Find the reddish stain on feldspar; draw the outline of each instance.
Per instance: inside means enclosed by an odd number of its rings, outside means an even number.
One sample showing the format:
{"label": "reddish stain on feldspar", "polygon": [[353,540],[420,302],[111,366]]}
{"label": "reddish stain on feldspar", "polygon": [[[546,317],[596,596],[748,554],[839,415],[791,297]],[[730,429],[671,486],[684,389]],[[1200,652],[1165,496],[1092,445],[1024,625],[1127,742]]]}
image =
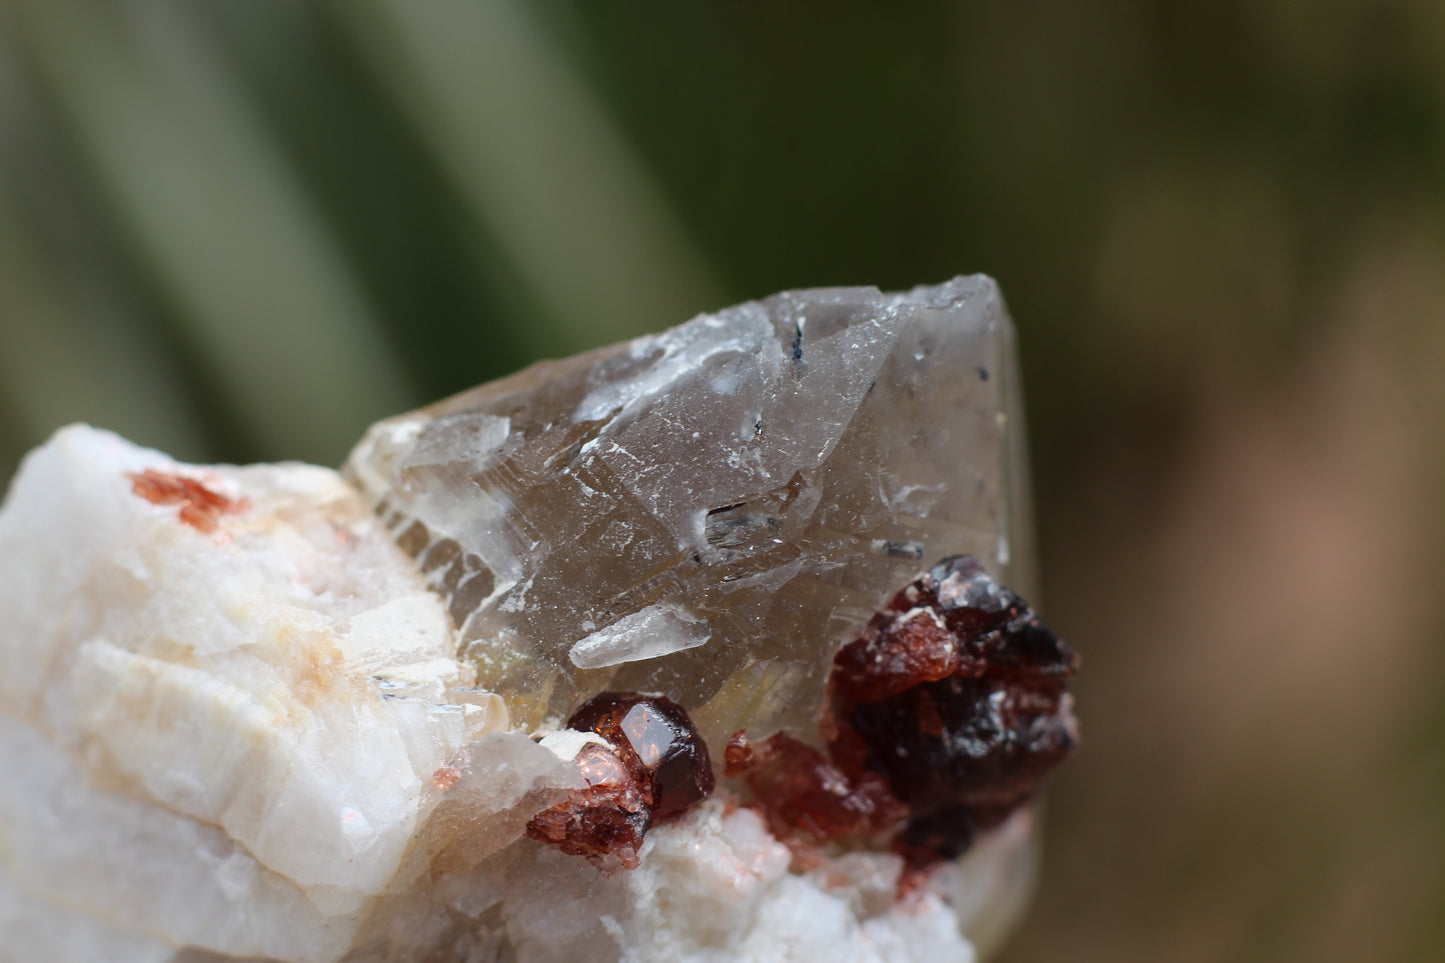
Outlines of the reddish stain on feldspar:
{"label": "reddish stain on feldspar", "polygon": [[179,505],[178,517],[181,522],[203,533],[211,533],[215,531],[221,515],[245,510],[249,506],[245,499],[236,499],[215,491],[196,479],[152,469],[136,473],[127,473],[126,477],[132,482],[132,492],[156,505]]}

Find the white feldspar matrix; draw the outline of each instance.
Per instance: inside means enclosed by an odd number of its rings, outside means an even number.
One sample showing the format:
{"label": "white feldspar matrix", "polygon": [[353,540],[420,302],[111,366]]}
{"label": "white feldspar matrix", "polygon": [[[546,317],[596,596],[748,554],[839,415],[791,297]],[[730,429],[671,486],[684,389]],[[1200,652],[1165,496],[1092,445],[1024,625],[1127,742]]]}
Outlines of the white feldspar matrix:
{"label": "white feldspar matrix", "polygon": [[897,295],[861,288],[789,292],[701,317],[670,331],[531,369],[371,428],[341,472],[306,465],[190,466],[83,425],[65,429],[25,459],[0,514],[0,963],[677,963],[968,963],[999,940],[1026,898],[1033,860],[1032,797],[1077,740],[1066,683],[1077,660],[1012,589],[1032,589],[1022,430],[1008,321],[994,283],[973,276]]}

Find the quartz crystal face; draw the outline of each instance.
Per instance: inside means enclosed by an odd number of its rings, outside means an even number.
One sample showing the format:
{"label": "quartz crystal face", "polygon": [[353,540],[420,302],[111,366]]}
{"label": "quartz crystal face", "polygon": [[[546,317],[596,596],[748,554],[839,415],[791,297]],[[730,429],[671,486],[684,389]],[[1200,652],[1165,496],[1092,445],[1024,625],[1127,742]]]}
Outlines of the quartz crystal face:
{"label": "quartz crystal face", "polygon": [[786,293],[695,319],[673,330],[527,370],[374,427],[353,453],[345,470],[446,603],[459,633],[459,654],[525,725],[558,725],[584,700],[603,689],[662,693],[688,708],[706,739],[719,746],[739,727],[761,737],[780,730],[814,744],[833,653],[857,635],[884,600],[929,560],[967,552],[1024,592],[1029,582],[1020,413],[1016,404],[1009,327],[997,289],[988,278],[970,277],[897,295],[857,287]]}

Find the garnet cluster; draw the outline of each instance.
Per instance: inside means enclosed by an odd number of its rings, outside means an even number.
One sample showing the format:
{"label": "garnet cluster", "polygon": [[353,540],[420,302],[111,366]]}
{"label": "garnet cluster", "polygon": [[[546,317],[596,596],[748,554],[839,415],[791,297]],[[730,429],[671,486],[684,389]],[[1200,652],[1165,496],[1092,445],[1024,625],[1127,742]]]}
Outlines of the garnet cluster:
{"label": "garnet cluster", "polygon": [[[943,559],[902,589],[834,659],[828,690],[829,709],[820,726],[828,754],[782,732],[754,744],[741,730],[724,747],[724,775],[743,778],[753,805],[804,868],[817,863],[823,847],[839,842],[863,846],[890,844],[915,871],[966,851],[976,833],[996,826],[1036,792],[1045,773],[1077,747],[1077,728],[1065,688],[1079,661],[1072,649],[1042,625],[1026,602],[990,577],[971,555]],[[604,866],[636,867],[642,838],[656,820],[680,813],[712,792],[714,781],[707,749],[682,708],[665,697],[603,692],[579,708],[567,723],[571,729],[596,733],[607,743],[586,745],[575,759],[586,786],[532,819],[527,835]]]}
{"label": "garnet cluster", "polygon": [[956,856],[967,848],[976,832],[999,824],[1035,792],[1044,774],[1077,747],[1077,731],[1065,685],[1078,666],[1076,653],[1041,624],[1027,603],[986,574],[977,558],[958,556],[942,560],[904,588],[869,622],[859,638],[837,653],[829,683],[829,712],[822,725],[829,757],[785,735],[776,735],[754,748],[743,733],[735,735],[726,752],[730,774],[741,774],[774,830],[806,861],[811,849],[843,838],[896,832],[892,843],[915,867]]}
{"label": "garnet cluster", "polygon": [[528,824],[527,835],[571,854],[584,856],[606,869],[615,861],[625,868],[635,868],[643,837],[655,821],[676,815],[710,795],[715,785],[708,749],[683,709],[667,697],[608,692],[592,698],[569,717],[567,728],[601,735],[608,745],[586,744],[574,760],[585,782],[584,788],[573,790],[564,801],[538,814]]}

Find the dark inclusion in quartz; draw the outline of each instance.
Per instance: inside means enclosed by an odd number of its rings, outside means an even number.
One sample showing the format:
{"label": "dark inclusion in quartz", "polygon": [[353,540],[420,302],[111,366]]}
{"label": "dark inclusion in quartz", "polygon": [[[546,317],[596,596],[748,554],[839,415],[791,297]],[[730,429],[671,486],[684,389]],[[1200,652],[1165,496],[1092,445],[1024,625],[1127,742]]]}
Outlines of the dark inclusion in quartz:
{"label": "dark inclusion in quartz", "polygon": [[610,692],[597,695],[575,711],[566,724],[572,730],[597,732],[610,746],[588,745],[574,759],[587,785],[570,793],[567,799],[532,818],[526,834],[570,854],[586,856],[600,866],[636,867],[642,840],[654,821],[678,814],[710,795],[715,785],[708,750],[683,708],[666,697]]}
{"label": "dark inclusion in quartz", "polygon": [[963,853],[977,831],[995,827],[1036,791],[1044,774],[1076,748],[1077,731],[1065,685],[1078,666],[1075,653],[1041,624],[1027,603],[988,576],[976,558],[960,555],[942,560],[904,588],[868,623],[860,637],[837,653],[829,683],[829,711],[822,724],[831,757],[779,733],[755,747],[740,731],[726,747],[727,775],[742,775],[774,833],[792,844],[796,855],[841,838],[893,834],[893,845],[916,868]]}

